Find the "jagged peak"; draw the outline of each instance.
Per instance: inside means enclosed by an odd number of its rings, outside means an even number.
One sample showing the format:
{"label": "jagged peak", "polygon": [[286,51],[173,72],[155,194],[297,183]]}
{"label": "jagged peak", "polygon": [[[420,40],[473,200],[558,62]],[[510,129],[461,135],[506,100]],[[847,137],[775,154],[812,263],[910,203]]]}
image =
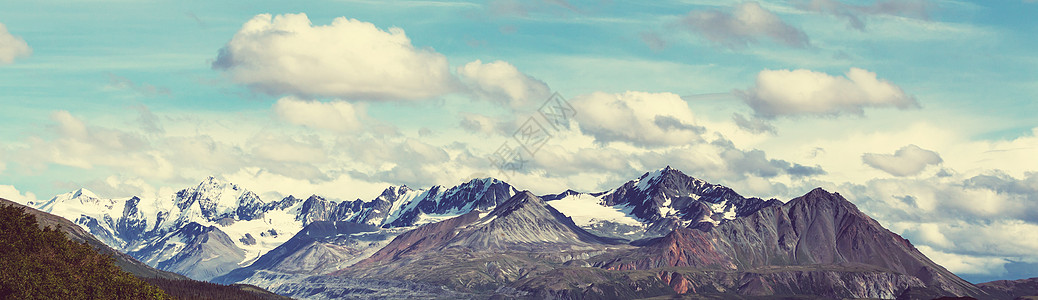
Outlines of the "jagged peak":
{"label": "jagged peak", "polygon": [[548,205],[544,201],[529,191],[525,190],[518,193],[496,207],[494,209],[488,216],[493,216],[500,217],[507,216],[515,211],[531,206],[529,205],[544,207]]}
{"label": "jagged peak", "polygon": [[496,178],[494,177],[488,176],[486,177],[474,177],[463,183],[460,185],[471,184],[481,184],[492,183],[490,184],[499,183],[503,183],[507,184],[508,183],[504,181]]}
{"label": "jagged peak", "polygon": [[836,202],[847,201],[838,193],[832,193],[820,187],[818,187],[813,189],[804,195],[795,199],[791,202],[797,201],[802,202],[814,202],[823,201]]}
{"label": "jagged peak", "polygon": [[860,211],[855,204],[848,200],[838,193],[829,192],[819,186],[802,196],[793,199],[786,203],[785,206],[796,207],[801,207],[812,210],[820,207],[827,206],[840,207],[865,218],[871,220],[871,217],[869,217]]}
{"label": "jagged peak", "polygon": [[91,198],[95,198],[99,199],[100,198],[96,194],[89,190],[85,188],[81,188],[77,190],[70,193],[70,199],[73,199],[82,197]]}
{"label": "jagged peak", "polygon": [[233,190],[244,190],[240,186],[236,184],[220,178],[211,175],[200,181],[201,182],[197,185],[197,189],[218,188],[220,189],[229,188]]}
{"label": "jagged peak", "polygon": [[633,184],[636,189],[643,190],[647,190],[661,183],[674,181],[681,182],[694,182],[698,185],[707,185],[723,187],[722,185],[711,184],[703,180],[688,175],[677,169],[671,167],[668,165],[663,168],[653,171],[645,173],[637,179],[631,181],[627,184]]}
{"label": "jagged peak", "polygon": [[223,180],[219,179],[214,176],[208,176],[200,182],[200,185],[222,185],[226,183]]}
{"label": "jagged peak", "polygon": [[399,196],[404,194],[409,191],[413,190],[406,185],[402,185],[398,186],[392,185],[385,188],[381,194],[380,194],[378,198],[387,198],[394,199]]}
{"label": "jagged peak", "polygon": [[497,180],[491,177],[476,177],[478,178],[473,178],[466,182],[461,185],[481,184],[485,184],[488,181],[493,182]]}

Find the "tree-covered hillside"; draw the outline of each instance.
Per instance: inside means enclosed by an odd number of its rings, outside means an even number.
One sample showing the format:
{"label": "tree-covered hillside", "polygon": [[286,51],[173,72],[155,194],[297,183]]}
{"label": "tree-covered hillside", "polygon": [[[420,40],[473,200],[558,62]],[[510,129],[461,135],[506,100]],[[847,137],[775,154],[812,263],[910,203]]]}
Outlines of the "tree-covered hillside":
{"label": "tree-covered hillside", "polygon": [[69,241],[63,232],[55,228],[39,228],[35,217],[24,212],[22,208],[8,205],[0,205],[0,299],[167,299],[171,298],[163,291],[114,266],[111,256],[99,254],[90,245]]}

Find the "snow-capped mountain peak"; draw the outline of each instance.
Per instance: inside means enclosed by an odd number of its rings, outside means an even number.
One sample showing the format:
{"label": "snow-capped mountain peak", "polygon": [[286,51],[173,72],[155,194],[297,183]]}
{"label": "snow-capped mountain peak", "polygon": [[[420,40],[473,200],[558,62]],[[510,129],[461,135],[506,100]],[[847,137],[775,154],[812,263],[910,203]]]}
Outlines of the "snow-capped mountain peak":
{"label": "snow-capped mountain peak", "polygon": [[223,218],[233,218],[241,220],[250,220],[256,217],[265,203],[254,193],[232,183],[228,183],[211,176],[201,182],[197,187],[180,190],[174,197],[176,207],[182,212],[186,210],[195,210],[196,206],[199,213],[208,221],[216,221]]}
{"label": "snow-capped mountain peak", "polygon": [[114,209],[116,201],[112,199],[102,199],[94,193],[84,188],[74,191],[58,195],[47,201],[40,204],[37,208],[43,211],[50,212],[57,210],[74,210],[87,213],[94,212],[101,212]]}
{"label": "snow-capped mountain peak", "polygon": [[[545,196],[549,203],[564,213],[572,216],[583,227],[599,234],[616,237],[630,238],[632,234],[661,235],[677,227],[702,226],[714,226],[725,220],[729,220],[752,213],[770,204],[758,198],[745,198],[725,186],[712,184],[697,178],[689,176],[676,169],[667,166],[651,172],[647,172],[615,189],[600,193],[587,194],[570,192]],[[604,207],[593,209],[587,208],[589,203],[596,203]]]}
{"label": "snow-capped mountain peak", "polygon": [[83,197],[88,198],[101,198],[91,191],[84,188],[81,188],[71,193],[72,198],[79,198]]}

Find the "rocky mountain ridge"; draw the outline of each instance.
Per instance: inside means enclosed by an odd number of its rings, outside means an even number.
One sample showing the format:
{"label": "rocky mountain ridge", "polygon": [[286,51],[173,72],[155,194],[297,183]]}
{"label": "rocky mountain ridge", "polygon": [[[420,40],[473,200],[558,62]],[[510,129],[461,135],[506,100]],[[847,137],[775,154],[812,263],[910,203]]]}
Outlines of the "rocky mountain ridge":
{"label": "rocky mountain ridge", "polygon": [[402,286],[442,287],[453,297],[622,298],[692,294],[732,297],[809,294],[824,297],[920,298],[949,295],[1005,299],[1020,289],[974,286],[923,256],[910,242],[882,227],[839,194],[817,189],[787,202],[743,197],[730,188],[697,179],[669,167],[647,173],[606,192],[586,193],[569,190],[539,197],[492,178],[474,179],[450,188],[438,186],[422,190],[392,185],[372,200],[332,201],[315,195],[303,200],[292,196],[268,203],[241,187],[209,178],[194,188],[180,190],[165,207],[133,196],[129,199],[102,199],[83,189],[38,205],[76,217],[77,223],[106,242],[115,244],[150,265],[222,283],[245,282],[304,298],[333,298],[350,294],[351,288],[332,284],[356,285],[365,289],[383,286],[388,289],[371,294],[407,296]]}

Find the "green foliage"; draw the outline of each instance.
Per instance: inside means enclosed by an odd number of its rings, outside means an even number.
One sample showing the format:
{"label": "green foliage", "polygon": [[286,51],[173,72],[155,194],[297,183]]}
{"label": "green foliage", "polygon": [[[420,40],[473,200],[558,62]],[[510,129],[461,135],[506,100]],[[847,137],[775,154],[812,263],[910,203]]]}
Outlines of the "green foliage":
{"label": "green foliage", "polygon": [[164,291],[139,279],[115,266],[110,256],[99,254],[89,244],[73,242],[67,239],[62,231],[52,228],[39,228],[35,217],[14,206],[0,205],[0,299],[171,299]]}
{"label": "green foliage", "polygon": [[221,285],[203,281],[185,280],[175,280],[159,278],[147,278],[146,281],[162,289],[172,296],[179,299],[201,299],[224,300],[244,300],[248,299],[273,300],[291,299],[289,298],[275,294],[254,286],[237,284],[233,285]]}

